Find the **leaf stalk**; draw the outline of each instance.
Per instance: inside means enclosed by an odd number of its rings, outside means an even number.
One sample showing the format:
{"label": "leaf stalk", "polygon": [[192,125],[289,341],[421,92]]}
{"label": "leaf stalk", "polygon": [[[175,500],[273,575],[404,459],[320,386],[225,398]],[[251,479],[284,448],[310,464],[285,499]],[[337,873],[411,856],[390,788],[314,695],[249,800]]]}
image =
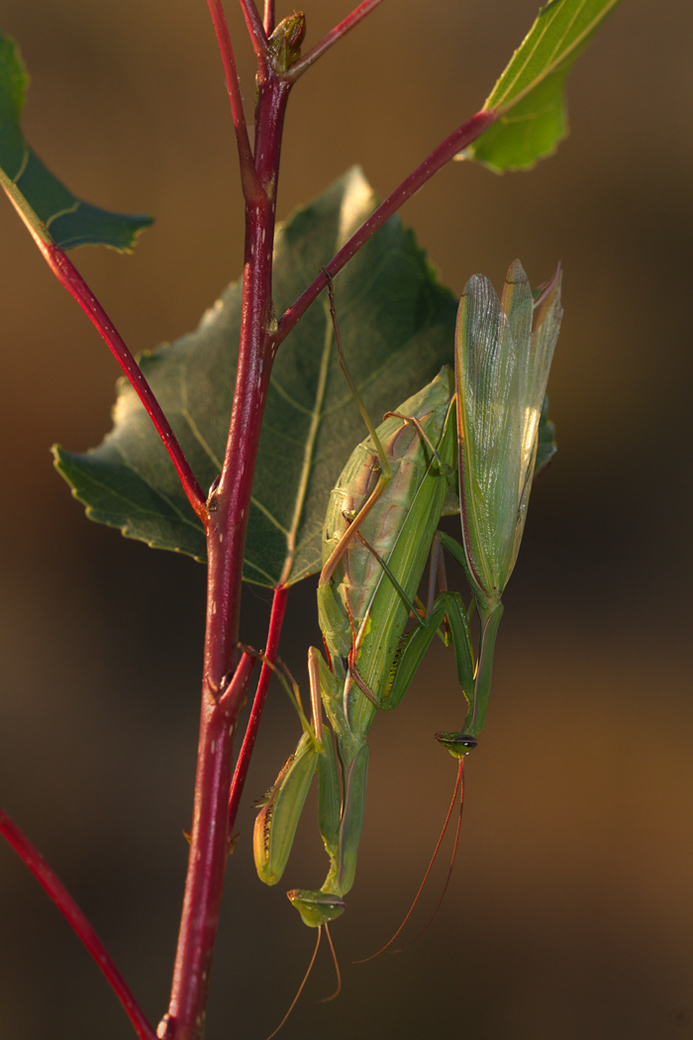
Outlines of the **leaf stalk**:
{"label": "leaf stalk", "polygon": [[189,501],[197,516],[206,524],[207,512],[204,495],[176,437],[155,395],[132,354],[109,317],[83,278],[62,249],[33,234],[34,239],[51,270],[87,315],[108,346],[147,412],[161,438],[177,472]]}
{"label": "leaf stalk", "polygon": [[467,147],[491,126],[498,118],[497,112],[481,111],[459,127],[431,152],[427,158],[396,188],[361,226],[280,319],[278,331],[275,340],[278,345],[286,337],[327,284],[328,278],[337,274],[375,232],[459,152]]}
{"label": "leaf stalk", "polygon": [[240,6],[245,19],[247,28],[252,45],[259,63],[267,63],[268,57],[268,41],[266,32],[255,5],[254,0],[239,0]]}

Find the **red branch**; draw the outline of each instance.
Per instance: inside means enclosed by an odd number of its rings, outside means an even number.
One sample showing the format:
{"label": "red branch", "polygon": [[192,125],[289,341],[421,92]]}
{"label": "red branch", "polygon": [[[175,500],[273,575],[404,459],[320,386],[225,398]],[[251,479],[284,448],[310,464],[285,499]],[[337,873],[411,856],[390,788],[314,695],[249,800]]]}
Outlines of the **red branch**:
{"label": "red branch", "polygon": [[254,659],[245,653],[232,680],[236,655],[243,558],[253,478],[273,357],[272,269],[276,192],[283,122],[290,86],[260,61],[256,113],[255,168],[263,196],[246,204],[246,229],[242,305],[242,321],[232,417],[221,475],[208,503],[209,517],[207,526],[208,584],[201,718],[193,827],[184,902],[169,1009],[157,1032],[162,1040],[202,1040],[210,972],[228,851],[228,812],[233,738]]}
{"label": "red branch", "polygon": [[263,20],[263,26],[266,36],[270,36],[275,26],[275,7],[274,0],[265,0]]}
{"label": "red branch", "polygon": [[254,656],[244,654],[232,680],[220,698],[212,699],[205,690],[202,703],[193,821],[186,886],[169,1011],[157,1028],[157,1036],[166,1040],[190,1040],[203,1036],[212,957],[218,924],[219,910],[229,846],[228,817],[228,794],[231,777],[232,747],[236,721],[255,662]]}
{"label": "red branch", "polygon": [[259,679],[245,735],[237,761],[232,781],[229,802],[229,832],[233,829],[250,762],[252,755],[273,669],[271,666],[276,658],[280,633],[284,617],[288,595],[288,587],[280,586],[275,589],[265,652],[265,658]]}
{"label": "red branch", "polygon": [[175,467],[191,506],[205,525],[207,518],[207,512],[205,498],[179,443],[156,397],[133,356],[112,322],[82,277],[64,252],[56,246],[47,242],[32,231],[33,237],[52,271],[88,316],[110,349],[153,422]]}
{"label": "red branch", "polygon": [[254,0],[239,0],[242,11],[246,22],[246,26],[259,64],[264,65],[266,62],[268,54],[268,45],[266,33],[254,2]]}
{"label": "red branch", "polygon": [[[456,130],[437,147],[390,195],[361,226],[344,246],[326,266],[326,271],[332,276],[336,275],[381,226],[436,173],[459,152],[467,147],[495,122],[499,115],[491,111],[481,111]],[[275,342],[280,343],[293,328],[327,284],[327,276],[322,271],[318,276],[281,318]]]}
{"label": "red branch", "polygon": [[254,198],[262,191],[257,179],[246,123],[241,92],[227,23],[221,0],[208,0],[208,5],[216,35],[225,75],[226,84],[229,95],[236,138],[239,161],[239,166],[244,197],[248,201]]}
{"label": "red branch", "polygon": [[140,1040],[156,1040],[153,1028],[147,1021],[140,1007],[96,932],[75,901],[55,873],[4,810],[0,809],[0,832],[47,893],[54,904],[63,915],[99,967],[120,1001]]}
{"label": "red branch", "polygon": [[355,27],[383,1],[381,0],[363,0],[363,2],[302,57],[292,65],[286,74],[287,79],[294,82],[320,57],[351,30]]}

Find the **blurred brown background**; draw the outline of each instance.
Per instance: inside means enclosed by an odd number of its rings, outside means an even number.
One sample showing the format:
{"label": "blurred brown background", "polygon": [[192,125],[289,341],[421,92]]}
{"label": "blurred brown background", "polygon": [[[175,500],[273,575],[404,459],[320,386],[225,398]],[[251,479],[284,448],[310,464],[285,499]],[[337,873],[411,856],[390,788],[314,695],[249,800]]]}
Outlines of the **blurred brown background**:
{"label": "blurred brown background", "polygon": [[[345,975],[344,993],[330,1005],[314,1003],[333,988],[327,954],[282,1036],[414,1038],[429,1035],[485,1040],[681,1040],[693,1037],[692,764],[693,714],[689,625],[691,474],[690,245],[693,227],[691,5],[628,0],[580,60],[569,83],[572,135],[555,156],[531,173],[501,176],[460,164],[446,170],[402,212],[444,277],[458,293],[471,273],[482,270],[499,285],[509,261],[519,254],[535,284],[564,262],[566,315],[549,388],[561,453],[534,495],[522,554],[507,597],[484,745],[470,758],[462,848],[450,891],[437,921],[411,951],[351,967],[389,937],[414,893],[445,811],[455,767],[430,736],[461,721],[449,657],[432,655],[401,711],[375,723],[368,814],[357,883],[334,934]],[[3,470],[0,704],[0,800],[50,860],[96,925],[153,1021],[165,1010],[185,868],[196,742],[204,587],[204,569],[89,523],[50,465],[51,442],[79,451],[98,444],[108,427],[117,367],[86,319],[51,276],[9,204],[0,209]],[[157,216],[132,258],[85,248],[72,256],[135,352],[189,331],[242,264],[242,225],[226,95],[205,3],[162,0],[2,0],[0,22],[21,44],[32,78],[24,128],[40,155],[75,192],[102,206]],[[282,217],[359,160],[378,193],[386,194],[443,136],[477,109],[536,13],[537,0],[390,0],[297,86],[289,109],[280,193]],[[280,690],[269,707],[232,858],[212,989],[208,1037],[264,1038],[276,1025],[297,986],[313,942],[284,897],[286,887],[321,883],[325,864],[310,822],[283,884],[268,891],[255,878],[250,857],[251,803],[272,779],[299,731]],[[0,847],[0,1037],[118,1040],[132,1036],[127,1021],[88,956],[9,849]],[[282,651],[302,680],[314,589],[295,590]],[[310,44],[347,13],[347,0],[306,0]],[[262,643],[269,596],[248,588],[243,639]],[[248,100],[253,93],[251,53],[231,0],[229,12]],[[435,906],[443,869],[420,915]]]}

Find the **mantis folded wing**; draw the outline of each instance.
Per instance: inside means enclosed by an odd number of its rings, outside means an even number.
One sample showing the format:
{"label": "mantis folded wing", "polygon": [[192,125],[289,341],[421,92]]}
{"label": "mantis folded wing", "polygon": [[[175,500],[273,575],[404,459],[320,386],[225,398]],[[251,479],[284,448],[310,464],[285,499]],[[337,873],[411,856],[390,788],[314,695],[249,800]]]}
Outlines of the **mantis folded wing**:
{"label": "mantis folded wing", "polygon": [[562,316],[560,264],[551,282],[533,294],[522,266],[517,259],[510,266],[500,302],[488,279],[476,274],[466,284],[458,312],[455,351],[459,481],[462,546],[441,533],[443,545],[463,567],[475,599],[481,627],[478,661],[471,713],[460,733],[440,733],[436,737],[457,758],[467,733],[476,736],[483,727],[490,690],[494,648],[503,607],[500,599],[515,565],[523,533],[533,477],[547,462],[537,454],[542,423],[546,426],[544,405],[548,376]]}

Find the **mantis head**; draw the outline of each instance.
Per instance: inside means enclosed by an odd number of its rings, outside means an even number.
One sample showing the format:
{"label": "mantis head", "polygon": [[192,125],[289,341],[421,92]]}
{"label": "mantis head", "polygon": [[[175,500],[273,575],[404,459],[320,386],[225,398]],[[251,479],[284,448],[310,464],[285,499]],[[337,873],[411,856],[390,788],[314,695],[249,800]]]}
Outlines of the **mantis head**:
{"label": "mantis head", "polygon": [[470,753],[473,749],[477,747],[478,742],[475,736],[461,732],[437,732],[434,736],[437,741],[455,758],[459,759]]}
{"label": "mantis head", "polygon": [[305,924],[309,927],[319,927],[334,920],[342,914],[346,908],[346,902],[338,896],[318,890],[293,889],[287,892],[287,897],[299,912]]}

